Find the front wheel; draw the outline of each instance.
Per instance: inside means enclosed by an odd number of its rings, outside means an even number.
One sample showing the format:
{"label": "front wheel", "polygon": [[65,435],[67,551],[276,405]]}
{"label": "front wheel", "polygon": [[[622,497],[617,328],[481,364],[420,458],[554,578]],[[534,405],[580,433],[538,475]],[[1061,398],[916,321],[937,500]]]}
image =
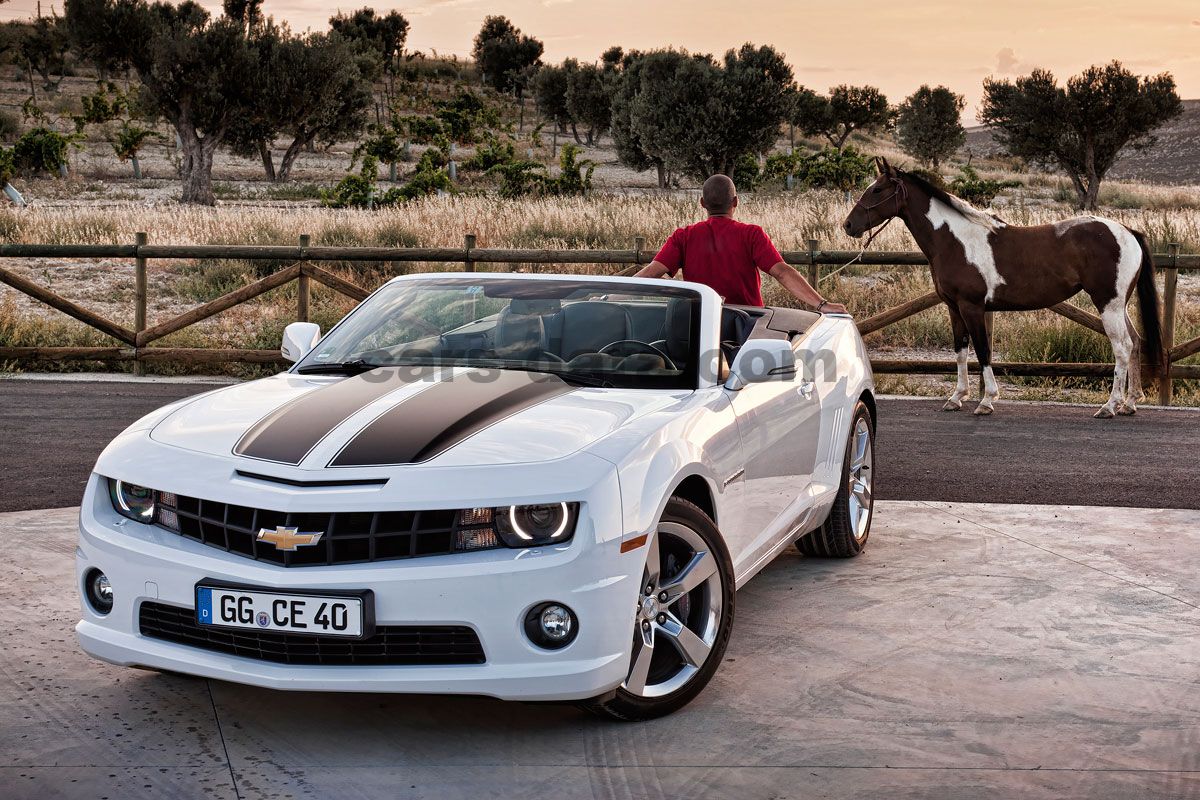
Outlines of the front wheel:
{"label": "front wheel", "polygon": [[662,518],[647,544],[647,558],[638,591],[629,670],[625,682],[613,692],[585,703],[586,708],[603,716],[623,720],[645,720],[669,714],[690,702],[706,685],[721,662],[732,627],[734,604],[732,565],[717,526],[697,505],[674,497],[669,500]]}
{"label": "front wheel", "polygon": [[843,462],[841,485],[830,514],[820,527],[796,541],[797,548],[806,556],[847,558],[857,556],[865,548],[869,535],[873,512],[873,450],[874,426],[866,404],[859,400],[855,407]]}

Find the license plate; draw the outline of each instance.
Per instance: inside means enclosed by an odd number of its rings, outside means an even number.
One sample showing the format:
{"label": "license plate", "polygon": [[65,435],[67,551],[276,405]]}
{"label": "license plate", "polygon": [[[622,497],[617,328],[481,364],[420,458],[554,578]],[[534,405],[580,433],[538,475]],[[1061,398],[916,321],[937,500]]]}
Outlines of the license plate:
{"label": "license plate", "polygon": [[196,608],[197,622],[204,626],[357,638],[369,635],[367,605],[369,593],[317,594],[267,591],[247,588],[198,585],[196,589]]}

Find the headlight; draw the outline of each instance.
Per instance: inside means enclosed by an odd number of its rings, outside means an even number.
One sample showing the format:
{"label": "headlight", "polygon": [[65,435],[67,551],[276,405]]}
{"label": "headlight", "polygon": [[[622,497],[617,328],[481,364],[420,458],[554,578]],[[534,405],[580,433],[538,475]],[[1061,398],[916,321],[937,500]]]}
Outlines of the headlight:
{"label": "headlight", "polygon": [[155,492],[151,489],[114,479],[108,479],[109,493],[114,509],[121,515],[138,522],[149,524],[154,521],[155,505]]}
{"label": "headlight", "polygon": [[497,546],[496,537],[505,545],[519,548],[559,543],[570,539],[573,535],[578,513],[578,503],[555,503],[489,508],[465,509],[459,512],[456,548],[461,550],[480,549]]}
{"label": "headlight", "polygon": [[574,532],[574,504],[561,503],[513,506],[496,510],[496,529],[502,540],[510,547],[524,547],[549,544],[569,539]]}

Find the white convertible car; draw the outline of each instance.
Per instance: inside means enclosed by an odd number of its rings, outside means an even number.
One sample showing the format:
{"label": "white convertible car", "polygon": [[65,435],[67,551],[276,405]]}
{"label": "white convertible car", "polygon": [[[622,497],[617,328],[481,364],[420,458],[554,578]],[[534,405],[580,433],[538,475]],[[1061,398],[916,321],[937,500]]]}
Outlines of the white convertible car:
{"label": "white convertible car", "polygon": [[458,273],[403,276],[384,285],[324,337],[310,323],[293,323],[284,334],[283,354],[297,363],[288,372],[182,400],[142,418],[110,443],[97,462],[82,504],[77,569],[83,616],[76,630],[83,650],[106,661],[281,689],[474,694],[521,700],[575,701],[618,719],[642,719],[674,711],[696,696],[719,666],[734,621],[734,592],[793,541],[806,555],[847,557],[865,547],[871,523],[874,414],[872,378],[861,339],[849,317],[786,309],[724,306],[711,288],[685,282],[620,278]]}

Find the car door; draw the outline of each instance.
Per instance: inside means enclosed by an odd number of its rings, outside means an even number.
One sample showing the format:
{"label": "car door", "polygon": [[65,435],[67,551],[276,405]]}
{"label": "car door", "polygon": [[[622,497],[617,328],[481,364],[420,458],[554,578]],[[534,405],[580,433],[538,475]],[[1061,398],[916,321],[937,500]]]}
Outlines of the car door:
{"label": "car door", "polygon": [[745,472],[742,477],[742,508],[737,537],[743,544],[735,571],[752,564],[783,535],[789,532],[808,506],[807,489],[812,478],[820,428],[820,399],[817,385],[809,376],[799,375],[792,379],[752,384],[729,393],[742,445]]}

